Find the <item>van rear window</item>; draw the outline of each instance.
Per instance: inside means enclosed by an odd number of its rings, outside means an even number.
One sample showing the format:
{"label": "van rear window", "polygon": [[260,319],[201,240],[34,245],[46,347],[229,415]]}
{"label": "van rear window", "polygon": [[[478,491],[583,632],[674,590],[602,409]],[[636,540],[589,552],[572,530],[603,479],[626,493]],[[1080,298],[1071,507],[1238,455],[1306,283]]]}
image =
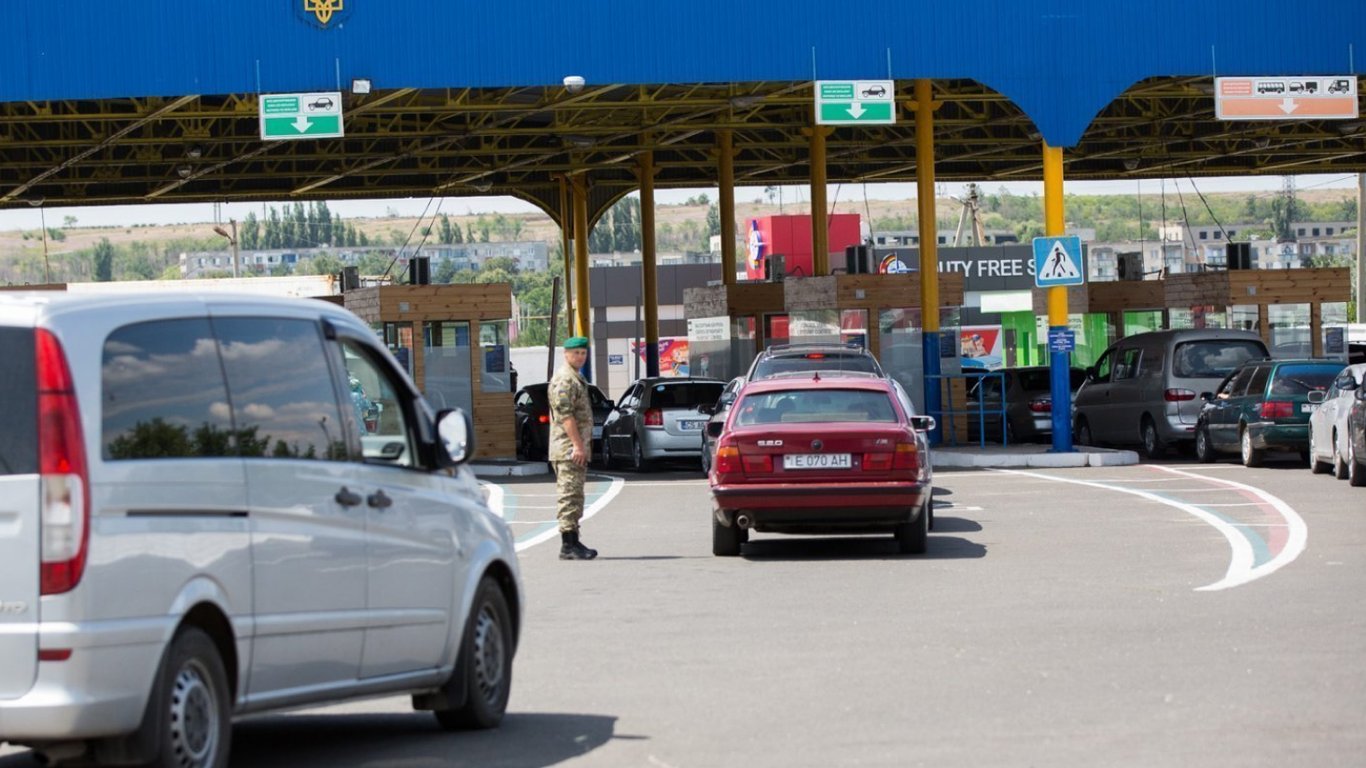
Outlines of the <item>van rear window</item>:
{"label": "van rear window", "polygon": [[34,331],[30,328],[0,328],[0,354],[6,362],[0,369],[0,413],[0,476],[36,474],[38,470],[37,439],[37,406]]}
{"label": "van rear window", "polygon": [[1173,372],[1175,376],[1189,378],[1224,378],[1247,360],[1267,358],[1268,353],[1264,345],[1257,341],[1232,339],[1234,340],[1208,340],[1180,343],[1176,345]]}

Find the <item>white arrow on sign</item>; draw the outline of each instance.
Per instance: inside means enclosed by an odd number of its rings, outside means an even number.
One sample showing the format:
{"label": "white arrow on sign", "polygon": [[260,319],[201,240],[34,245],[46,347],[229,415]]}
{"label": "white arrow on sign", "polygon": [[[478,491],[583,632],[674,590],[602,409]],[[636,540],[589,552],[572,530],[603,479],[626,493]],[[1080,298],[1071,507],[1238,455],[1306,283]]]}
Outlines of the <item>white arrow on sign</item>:
{"label": "white arrow on sign", "polygon": [[1279,106],[1284,113],[1289,114],[1295,111],[1299,105],[1293,98],[1288,97],[1283,100]]}
{"label": "white arrow on sign", "polygon": [[300,133],[306,133],[311,126],[310,120],[305,115],[298,115],[293,125]]}
{"label": "white arrow on sign", "polygon": [[865,111],[861,103],[856,101],[850,107],[846,108],[853,118],[857,119],[863,115]]}

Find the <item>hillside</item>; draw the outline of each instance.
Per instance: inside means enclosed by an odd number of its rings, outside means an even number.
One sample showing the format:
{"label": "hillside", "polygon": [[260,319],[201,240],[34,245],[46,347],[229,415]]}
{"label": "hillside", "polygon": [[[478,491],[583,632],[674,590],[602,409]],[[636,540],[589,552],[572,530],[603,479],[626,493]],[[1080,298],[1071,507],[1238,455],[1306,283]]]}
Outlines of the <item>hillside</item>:
{"label": "hillside", "polygon": [[[224,249],[226,244],[209,223],[156,226],[106,227],[58,226],[49,218],[48,259],[55,279],[91,279],[91,257],[97,244],[108,238],[115,252],[115,276],[159,277],[174,265],[180,251]],[[1153,237],[1165,203],[1166,221],[1174,224],[1187,215],[1192,224],[1212,223],[1211,208],[1222,223],[1246,220],[1251,212],[1258,221],[1272,221],[1276,194],[1221,193],[1205,195],[1209,209],[1188,190],[1181,196],[1144,194],[1140,205],[1137,196],[1068,196],[1066,210],[1069,224],[1096,228],[1100,239],[1138,238],[1141,213],[1145,237]],[[1008,229],[1026,238],[1042,228],[1042,198],[1037,195],[1010,195],[983,187],[982,211],[987,229]],[[43,243],[40,230],[36,229],[0,231],[0,282],[23,282],[43,279]],[[709,204],[659,205],[656,215],[661,250],[701,250],[704,246]],[[915,200],[863,200],[859,186],[842,186],[831,201],[836,212],[860,214],[881,230],[914,228],[916,219]],[[520,214],[469,214],[449,217],[452,224],[476,236],[498,218],[504,233],[520,230],[516,239],[559,243],[560,236],[554,221],[542,213]],[[1355,218],[1356,203],[1354,190],[1302,190],[1298,196],[1300,221]],[[389,245],[406,242],[419,223],[415,217],[347,218],[373,244]],[[766,199],[761,188],[737,189],[737,220],[780,213],[777,201]],[[935,205],[942,230],[953,231],[962,206],[951,198],[940,198]],[[780,212],[795,215],[809,212],[808,202],[785,202]],[[422,240],[421,230],[412,235],[412,244]],[[495,227],[489,239],[501,240]]]}

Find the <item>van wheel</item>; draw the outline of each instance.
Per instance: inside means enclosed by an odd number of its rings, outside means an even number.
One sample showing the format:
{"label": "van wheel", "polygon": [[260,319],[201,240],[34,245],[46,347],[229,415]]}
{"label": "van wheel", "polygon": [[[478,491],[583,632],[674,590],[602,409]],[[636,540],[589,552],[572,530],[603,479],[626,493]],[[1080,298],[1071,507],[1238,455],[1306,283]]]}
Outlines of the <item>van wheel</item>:
{"label": "van wheel", "polygon": [[1076,443],[1081,445],[1088,446],[1094,445],[1090,426],[1088,421],[1083,417],[1078,419],[1076,427]]}
{"label": "van wheel", "polygon": [[1241,431],[1240,439],[1241,455],[1243,465],[1247,467],[1259,467],[1263,462],[1264,451],[1253,447],[1249,429],[1245,425]]}
{"label": "van wheel", "polygon": [[1158,433],[1153,419],[1149,416],[1145,416],[1142,421],[1140,429],[1145,456],[1154,460],[1163,458],[1166,453],[1166,446]]}
{"label": "van wheel", "polygon": [[457,663],[459,667],[447,686],[464,682],[465,692],[448,691],[448,696],[457,701],[463,700],[463,704],[452,708],[435,710],[434,715],[442,727],[451,730],[487,729],[498,727],[504,717],[510,693],[514,646],[511,617],[505,597],[495,580],[486,576],[481,580],[468,617]]}
{"label": "van wheel", "polygon": [[228,764],[231,736],[231,706],[226,671],[215,644],[205,632],[197,627],[187,626],[177,633],[168,651],[150,702],[153,718],[148,721],[157,731],[158,755],[151,765],[161,768],[224,768]]}
{"label": "van wheel", "polygon": [[1202,425],[1197,428],[1195,439],[1195,451],[1197,460],[1203,463],[1210,463],[1214,461],[1216,457],[1216,453],[1211,442],[1207,425]]}

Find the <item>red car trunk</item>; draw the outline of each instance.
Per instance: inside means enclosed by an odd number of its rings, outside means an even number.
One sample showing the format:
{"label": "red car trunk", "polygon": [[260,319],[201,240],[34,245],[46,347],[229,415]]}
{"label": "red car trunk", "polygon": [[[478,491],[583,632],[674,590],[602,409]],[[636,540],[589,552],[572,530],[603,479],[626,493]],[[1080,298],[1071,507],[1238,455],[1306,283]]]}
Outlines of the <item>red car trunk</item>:
{"label": "red car trunk", "polygon": [[731,485],[755,483],[813,484],[899,480],[903,482],[914,479],[918,466],[914,450],[915,440],[910,431],[898,424],[838,423],[807,424],[793,423],[743,427],[734,430],[722,447],[731,446],[738,450],[739,463],[727,462],[724,468],[718,463],[718,473],[722,482]]}

